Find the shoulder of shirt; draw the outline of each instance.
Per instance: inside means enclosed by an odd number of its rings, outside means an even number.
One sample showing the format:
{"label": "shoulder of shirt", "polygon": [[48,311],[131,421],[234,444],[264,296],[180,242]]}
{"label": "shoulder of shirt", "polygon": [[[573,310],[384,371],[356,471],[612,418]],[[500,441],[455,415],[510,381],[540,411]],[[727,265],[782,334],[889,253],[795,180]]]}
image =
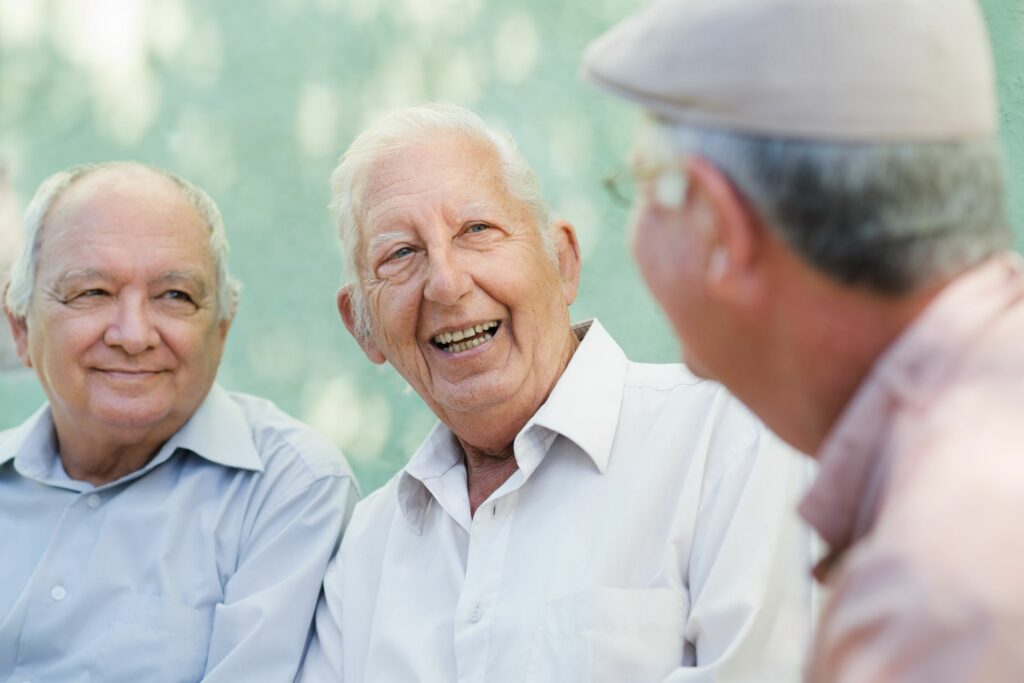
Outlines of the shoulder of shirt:
{"label": "shoulder of shirt", "polygon": [[721,387],[715,382],[700,378],[693,374],[686,365],[679,363],[648,363],[628,361],[624,384],[624,388],[667,392],[700,393],[712,394]]}
{"label": "shoulder of shirt", "polygon": [[686,365],[678,363],[667,364],[641,363],[630,361],[628,367],[624,387],[624,402],[656,391],[663,403],[663,410],[681,411],[710,410],[716,401],[720,401],[720,413],[716,418],[718,435],[714,441],[725,448],[718,457],[723,465],[748,460],[757,449],[757,444],[770,433],[759,419],[724,387],[716,381],[703,379],[695,375]]}
{"label": "shoulder of shirt", "polygon": [[345,458],[336,445],[310,426],[287,414],[269,400],[239,392],[227,392],[232,401],[240,408],[250,428],[253,444],[266,471],[299,466],[312,481],[327,478],[352,477],[351,470]]}
{"label": "shoulder of shirt", "polygon": [[392,478],[356,503],[345,531],[343,542],[347,553],[355,552],[359,556],[368,559],[379,551],[387,541],[392,522],[395,516],[402,514],[399,506],[397,490],[405,469],[396,473]]}

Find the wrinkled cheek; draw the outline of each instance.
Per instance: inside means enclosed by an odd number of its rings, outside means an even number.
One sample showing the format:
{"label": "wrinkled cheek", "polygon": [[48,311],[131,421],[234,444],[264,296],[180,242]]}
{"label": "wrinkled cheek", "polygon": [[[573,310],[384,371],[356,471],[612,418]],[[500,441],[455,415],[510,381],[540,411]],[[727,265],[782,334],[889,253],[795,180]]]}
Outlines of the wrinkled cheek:
{"label": "wrinkled cheek", "polygon": [[665,299],[672,287],[673,276],[679,272],[681,264],[676,261],[672,245],[660,229],[655,220],[645,212],[637,212],[631,231],[631,252],[647,285],[654,295],[663,305],[667,303]]}

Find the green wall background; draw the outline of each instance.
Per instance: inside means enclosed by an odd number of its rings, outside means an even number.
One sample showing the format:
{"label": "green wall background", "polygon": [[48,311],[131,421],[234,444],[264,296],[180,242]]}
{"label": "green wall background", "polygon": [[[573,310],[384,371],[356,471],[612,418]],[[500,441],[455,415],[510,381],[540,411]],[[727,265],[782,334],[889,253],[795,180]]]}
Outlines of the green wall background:
{"label": "green wall background", "polygon": [[[512,133],[538,173],[554,213],[575,223],[580,235],[584,264],[581,292],[572,312],[575,320],[598,316],[635,360],[673,361],[677,352],[669,331],[644,290],[625,247],[625,213],[604,196],[600,179],[618,166],[629,143],[636,114],[631,107],[584,87],[576,76],[581,52],[588,41],[640,5],[639,0],[389,0],[251,0],[244,2],[185,0],[0,0],[0,160],[6,161],[22,206],[45,175],[71,164],[119,158],[137,159],[172,169],[206,187],[221,205],[232,246],[231,270],[246,285],[219,376],[225,387],[266,396],[326,433],[343,448],[367,492],[377,487],[400,468],[432,424],[433,416],[391,368],[370,365],[344,329],[333,307],[341,263],[327,211],[329,173],[350,139],[379,115],[398,106],[445,99],[468,106]],[[1014,226],[1024,217],[1024,1],[984,0],[996,53]],[[31,371],[17,370],[0,374],[0,429],[16,425],[40,405],[44,398]]]}

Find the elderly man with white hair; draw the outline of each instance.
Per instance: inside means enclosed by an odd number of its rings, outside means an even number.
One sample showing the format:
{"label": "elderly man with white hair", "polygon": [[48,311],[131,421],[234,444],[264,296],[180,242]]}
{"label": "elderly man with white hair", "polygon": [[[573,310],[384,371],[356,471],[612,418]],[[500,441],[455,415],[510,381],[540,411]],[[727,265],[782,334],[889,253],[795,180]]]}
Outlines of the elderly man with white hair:
{"label": "elderly man with white hair", "polygon": [[337,560],[328,571],[313,644],[303,670],[303,681],[455,681],[466,682],[543,681],[794,681],[809,627],[809,539],[787,508],[801,488],[804,466],[716,384],[699,380],[682,366],[631,363],[598,321],[571,326],[568,308],[576,296],[580,259],[574,228],[564,221],[550,221],[533,173],[508,137],[491,130],[476,115],[453,105],[430,105],[396,112],[360,135],[345,154],[332,179],[338,225],[352,280],[339,291],[338,304],[345,324],[371,361],[393,365],[440,420],[400,473],[357,507]]}
{"label": "elderly man with white hair", "polygon": [[346,464],[333,445],[264,400],[222,390],[213,382],[236,306],[237,286],[227,273],[227,242],[219,212],[207,193],[169,172],[131,162],[80,166],[51,176],[42,184],[26,213],[27,240],[6,291],[5,310],[22,362],[36,371],[48,401],[21,426],[0,433],[0,681],[274,682],[293,679],[307,645],[323,574],[356,496]]}
{"label": "elderly man with white hair", "polygon": [[583,69],[591,81],[648,109],[656,133],[638,148],[635,166],[644,186],[635,215],[633,248],[648,283],[676,329],[691,367],[724,383],[778,434],[820,461],[820,475],[800,510],[831,547],[817,573],[832,590],[818,627],[809,680],[845,683],[1024,682],[1024,311],[1024,270],[1007,223],[991,54],[981,12],[975,0],[671,0],[653,3],[592,44]]}

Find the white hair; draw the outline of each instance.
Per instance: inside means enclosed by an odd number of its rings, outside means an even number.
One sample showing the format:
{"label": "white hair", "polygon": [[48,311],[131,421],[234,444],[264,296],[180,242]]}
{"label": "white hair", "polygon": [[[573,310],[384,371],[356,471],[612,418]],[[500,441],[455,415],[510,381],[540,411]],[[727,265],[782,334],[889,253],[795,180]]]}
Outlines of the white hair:
{"label": "white hair", "polygon": [[23,250],[13,266],[6,296],[6,306],[13,315],[23,319],[27,316],[34,290],[38,259],[46,216],[63,193],[77,181],[96,172],[119,168],[142,168],[162,176],[176,185],[200,214],[210,230],[209,247],[214,258],[217,281],[217,316],[222,320],[232,319],[237,309],[240,286],[228,273],[227,260],[229,248],[221,215],[214,200],[203,190],[177,175],[163,169],[135,162],[114,161],[94,164],[83,164],[55,173],[44,180],[26,209],[24,222],[25,238]]}
{"label": "white hair", "polygon": [[344,284],[349,287],[357,334],[365,338],[370,332],[370,322],[357,269],[356,253],[359,247],[364,197],[370,175],[375,165],[385,157],[410,148],[439,133],[456,133],[479,142],[493,150],[498,159],[504,191],[529,210],[541,238],[545,253],[553,260],[558,259],[550,228],[547,206],[542,196],[536,176],[508,133],[487,126],[478,115],[460,106],[442,103],[434,103],[403,109],[387,116],[358,136],[341,158],[331,177],[332,199],[331,205],[344,258]]}
{"label": "white hair", "polygon": [[1014,242],[1006,214],[1002,157],[995,138],[931,142],[844,143],[777,138],[657,122],[663,140],[675,154],[701,156],[720,170],[778,236],[810,263],[843,284],[862,286],[885,295],[900,295],[959,273]]}

